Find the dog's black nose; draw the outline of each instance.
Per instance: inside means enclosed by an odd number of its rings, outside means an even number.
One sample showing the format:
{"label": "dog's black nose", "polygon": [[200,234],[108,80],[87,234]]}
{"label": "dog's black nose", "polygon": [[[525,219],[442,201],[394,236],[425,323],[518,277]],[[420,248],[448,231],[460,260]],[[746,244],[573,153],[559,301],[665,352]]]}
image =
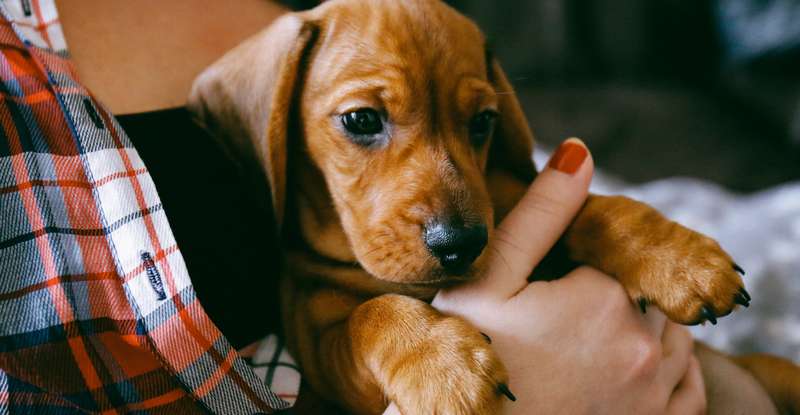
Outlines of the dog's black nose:
{"label": "dog's black nose", "polygon": [[424,238],[425,243],[430,252],[437,258],[443,267],[449,274],[458,275],[464,274],[486,246],[488,237],[486,225],[475,225],[467,226],[441,222],[433,222],[425,227]]}

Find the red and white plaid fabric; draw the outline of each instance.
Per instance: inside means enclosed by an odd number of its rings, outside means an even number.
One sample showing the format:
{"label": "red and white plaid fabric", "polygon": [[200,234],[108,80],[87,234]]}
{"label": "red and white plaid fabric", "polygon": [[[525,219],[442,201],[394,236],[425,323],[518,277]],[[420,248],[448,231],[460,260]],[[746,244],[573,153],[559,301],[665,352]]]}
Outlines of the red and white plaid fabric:
{"label": "red and white plaid fabric", "polygon": [[292,405],[300,383],[299,372],[275,335],[248,348],[244,354],[235,351],[202,310],[149,173],[114,117],[78,82],[67,53],[54,2],[42,0],[0,0],[0,239],[0,413],[269,413]]}

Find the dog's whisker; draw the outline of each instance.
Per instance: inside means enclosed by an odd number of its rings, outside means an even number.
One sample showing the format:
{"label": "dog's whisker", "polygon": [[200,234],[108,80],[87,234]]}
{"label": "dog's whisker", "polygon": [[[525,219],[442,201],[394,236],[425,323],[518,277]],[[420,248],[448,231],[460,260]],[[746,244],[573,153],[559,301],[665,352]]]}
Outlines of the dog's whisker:
{"label": "dog's whisker", "polygon": [[[390,241],[394,240],[394,234],[386,233],[382,233],[372,237],[373,242],[380,242],[378,241],[389,239]],[[385,247],[384,245],[378,245],[364,254],[365,257],[368,257]]]}
{"label": "dog's whisker", "polygon": [[381,241],[392,240],[394,240],[394,236],[392,235],[383,235],[381,236],[377,236],[373,237],[371,242],[373,243],[377,243]]}
{"label": "dog's whisker", "polygon": [[393,233],[387,232],[381,232],[383,233],[378,233],[374,235],[370,236],[373,238],[371,239],[378,239],[382,238],[393,237],[394,235]]}
{"label": "dog's whisker", "polygon": [[368,257],[383,248],[382,246],[379,246],[372,249],[364,254],[365,257]]}
{"label": "dog's whisker", "polygon": [[411,263],[407,261],[406,261],[404,265],[396,272],[396,276],[401,276],[403,275],[405,271]]}

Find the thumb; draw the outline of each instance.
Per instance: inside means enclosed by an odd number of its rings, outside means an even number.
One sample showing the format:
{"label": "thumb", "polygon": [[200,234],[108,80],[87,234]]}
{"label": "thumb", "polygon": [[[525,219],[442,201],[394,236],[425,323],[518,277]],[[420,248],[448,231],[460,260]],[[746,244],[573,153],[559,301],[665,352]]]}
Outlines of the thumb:
{"label": "thumb", "polygon": [[594,166],[590,153],[582,141],[576,138],[570,138],[562,143],[520,201],[496,229],[487,251],[488,259],[486,277],[476,282],[481,292],[489,292],[509,298],[525,287],[532,269],[537,265],[562,235],[586,200]]}

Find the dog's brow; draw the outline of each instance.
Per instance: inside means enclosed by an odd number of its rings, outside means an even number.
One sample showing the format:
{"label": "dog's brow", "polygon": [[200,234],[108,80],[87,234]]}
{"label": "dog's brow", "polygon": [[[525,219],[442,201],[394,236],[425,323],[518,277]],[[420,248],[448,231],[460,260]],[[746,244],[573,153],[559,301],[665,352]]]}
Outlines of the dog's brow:
{"label": "dog's brow", "polygon": [[455,101],[459,112],[462,116],[471,117],[476,113],[489,109],[497,111],[497,97],[493,86],[482,77],[476,76],[465,76],[458,81],[457,93]]}
{"label": "dog's brow", "polygon": [[361,79],[354,79],[343,83],[336,88],[331,94],[327,104],[329,108],[334,108],[338,109],[345,102],[349,100],[359,101],[370,100],[381,100],[385,99],[386,86],[383,80],[377,79],[373,80]]}

